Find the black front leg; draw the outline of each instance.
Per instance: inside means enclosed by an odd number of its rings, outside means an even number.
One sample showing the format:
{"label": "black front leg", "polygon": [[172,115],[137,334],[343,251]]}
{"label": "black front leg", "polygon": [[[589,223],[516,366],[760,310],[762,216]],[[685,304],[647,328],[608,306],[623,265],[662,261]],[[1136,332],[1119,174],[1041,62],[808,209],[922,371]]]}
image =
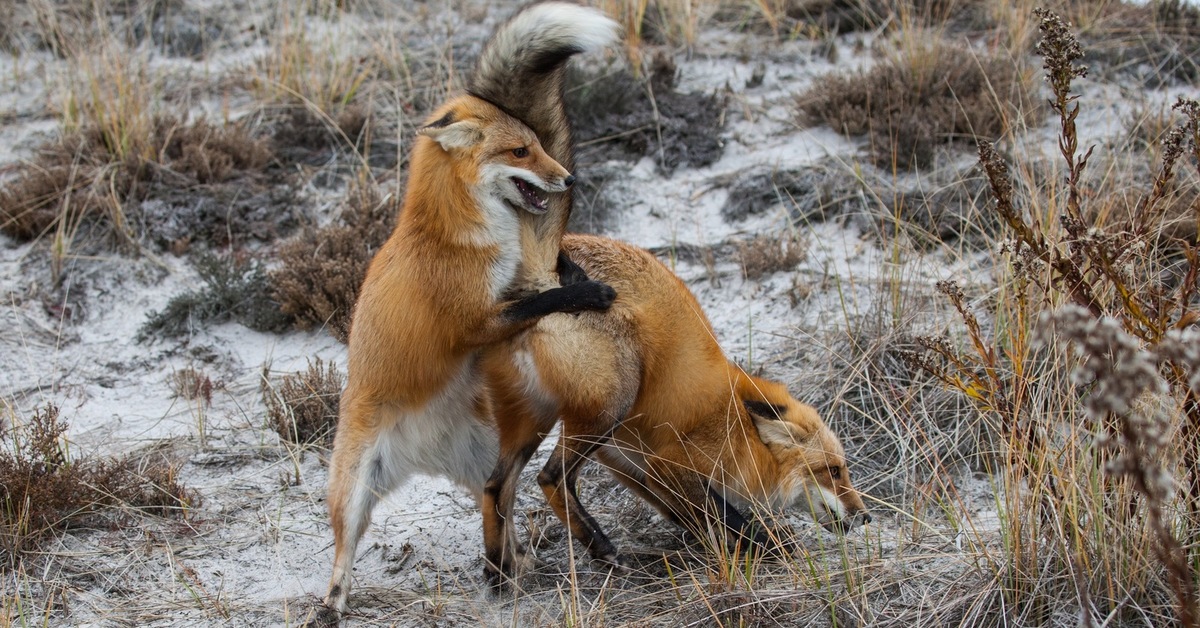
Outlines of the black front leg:
{"label": "black front leg", "polygon": [[606,311],[612,304],[616,297],[616,291],[606,284],[597,281],[587,280],[582,282],[548,290],[518,300],[504,309],[504,316],[517,321],[539,318],[553,313],[571,313],[585,311]]}
{"label": "black front leg", "polygon": [[577,264],[568,257],[565,251],[560,250],[558,254],[557,263],[557,271],[561,285],[566,286],[590,280],[585,271]]}
{"label": "black front leg", "polygon": [[760,526],[756,525],[731,504],[719,493],[708,485],[707,490],[710,506],[725,528],[735,535],[738,539],[751,543],[770,555],[785,556],[791,554],[791,549],[780,540],[774,539]]}

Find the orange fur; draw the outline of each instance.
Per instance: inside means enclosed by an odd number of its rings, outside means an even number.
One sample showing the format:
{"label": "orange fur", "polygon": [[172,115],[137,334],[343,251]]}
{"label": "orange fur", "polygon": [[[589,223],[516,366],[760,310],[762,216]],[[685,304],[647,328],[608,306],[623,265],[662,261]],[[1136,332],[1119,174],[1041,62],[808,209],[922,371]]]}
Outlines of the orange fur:
{"label": "orange fur", "polygon": [[[349,336],[348,374],[330,468],[328,501],[335,542],[334,567],[324,607],[314,623],[335,624],[346,609],[355,550],[378,499],[416,472],[449,477],[479,497],[499,447],[478,358],[485,347],[518,334],[549,313],[605,310],[615,298],[611,287],[590,280],[559,287],[552,269],[570,205],[571,165],[561,88],[566,62],[577,53],[616,44],[620,27],[598,10],[564,2],[539,2],[525,7],[497,29],[468,82],[468,93],[450,100],[431,115],[419,132],[410,160],[408,186],[396,229],[369,266],[355,309]],[[548,154],[537,134],[550,141]]]}
{"label": "orange fur", "polygon": [[[345,607],[355,549],[377,500],[414,472],[447,475],[478,496],[495,452],[489,409],[475,358],[480,349],[526,329],[547,313],[606,308],[612,298],[611,289],[593,281],[582,287],[559,287],[511,301],[504,297],[517,275],[520,259],[518,212],[537,210],[541,192],[562,192],[573,177],[542,149],[531,129],[487,102],[469,95],[454,99],[435,112],[421,132],[412,153],[408,189],[396,229],[370,264],[356,307],[349,337],[348,382],[342,398],[330,474],[328,499],[335,542],[334,570],[326,603],[335,618]],[[518,177],[530,192],[522,194]]]}
{"label": "orange fur", "polygon": [[576,475],[584,458],[593,454],[623,483],[676,522],[700,534],[715,520],[751,541],[766,542],[763,533],[754,533],[736,509],[753,505],[775,507],[807,505],[825,526],[845,530],[870,519],[864,504],[850,481],[841,444],[814,409],[795,400],[781,384],[755,377],[729,363],[696,299],[678,278],[646,251],[602,237],[566,235],[563,249],[591,277],[611,285],[619,295],[608,312],[545,317],[532,330],[489,349],[484,356],[501,439],[499,463],[484,491],[484,517],[489,577],[494,583],[520,566],[523,552],[510,525],[514,480],[537,445],[561,415],[562,438],[538,479],[553,509],[596,558],[618,562],[615,548],[579,503],[575,491]]}

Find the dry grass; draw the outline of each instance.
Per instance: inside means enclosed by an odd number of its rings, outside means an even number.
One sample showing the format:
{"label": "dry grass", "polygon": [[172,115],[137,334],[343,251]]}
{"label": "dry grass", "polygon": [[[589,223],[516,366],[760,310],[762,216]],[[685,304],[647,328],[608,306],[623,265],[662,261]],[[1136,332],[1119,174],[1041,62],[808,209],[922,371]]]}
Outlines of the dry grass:
{"label": "dry grass", "polygon": [[[1083,188],[1092,151],[1079,149],[1075,120],[1082,102],[1071,90],[1073,81],[1084,74],[1079,43],[1056,15],[1042,13],[1039,48],[1054,95],[1051,104],[1060,121],[1059,147],[1066,178],[1037,187],[1014,188],[1009,167],[988,142],[980,144],[980,159],[996,201],[993,207],[1008,229],[1007,256],[1009,271],[991,310],[973,307],[961,288],[949,281],[938,286],[959,314],[965,332],[959,347],[943,336],[919,339],[930,355],[914,354],[909,360],[973,402],[1002,444],[1003,458],[993,463],[1003,479],[1003,555],[994,568],[1003,587],[993,591],[1024,623],[1058,622],[1056,607],[1068,603],[1084,625],[1172,616],[1183,626],[1197,625],[1196,576],[1190,554],[1198,536],[1196,513],[1200,487],[1195,458],[1200,424],[1194,332],[1182,332],[1200,320],[1196,279],[1200,254],[1191,242],[1172,240],[1163,227],[1164,196],[1185,153],[1194,161],[1200,154],[1200,104],[1182,101],[1177,106],[1185,120],[1164,139],[1162,166],[1143,186],[1141,197],[1121,214],[1127,219],[1091,224],[1088,217],[1113,211],[1089,212]],[[1033,216],[1017,209],[1022,205],[1042,208]],[[1168,252],[1183,250],[1181,263]]]}
{"label": "dry grass", "polygon": [[882,168],[907,170],[932,166],[937,151],[947,145],[971,143],[977,138],[1001,138],[1017,127],[1021,118],[1034,110],[1032,75],[1007,55],[983,53],[935,40],[926,44],[917,43],[866,71],[846,74],[835,73],[816,79],[813,87],[798,97],[799,110],[806,122],[826,124],[847,136],[868,136],[870,160]]}
{"label": "dry grass", "polygon": [[181,483],[176,467],[161,458],[139,460],[133,457],[101,458],[72,456],[66,439],[67,423],[60,420],[58,407],[49,404],[33,413],[25,423],[13,425],[0,435],[0,555],[6,568],[15,569],[24,554],[34,549],[49,535],[88,525],[104,518],[119,518],[125,508],[163,515],[184,513],[199,504],[199,496]]}
{"label": "dry grass", "polygon": [[284,442],[302,446],[316,444],[327,448],[331,446],[337,423],[340,397],[345,378],[333,363],[325,363],[319,357],[309,363],[306,371],[284,375],[277,383],[272,383],[265,368],[262,377],[260,389],[267,416],[268,427],[278,434]]}
{"label": "dry grass", "polygon": [[341,111],[361,97],[363,88],[371,83],[381,70],[379,58],[373,55],[356,54],[349,42],[356,41],[356,34],[340,29],[337,11],[327,14],[334,19],[332,24],[317,22],[309,17],[309,3],[278,4],[275,15],[275,27],[269,35],[269,52],[260,62],[253,84],[261,100],[275,103],[296,104],[335,118]]}
{"label": "dry grass", "polygon": [[1169,85],[1194,83],[1200,75],[1200,7],[1180,0],[1162,0],[1148,3],[1076,3],[1074,12],[1067,8],[1063,15],[1080,29],[1079,38],[1088,49],[1090,63],[1099,65],[1095,69],[1125,80],[1132,78],[1140,81],[1150,88],[1159,88]]}
{"label": "dry grass", "polygon": [[[777,329],[753,358],[783,372],[842,436],[857,485],[866,492],[876,523],[845,539],[799,524],[800,552],[778,563],[733,552],[719,539],[687,539],[593,466],[585,471],[580,495],[631,558],[632,571],[618,575],[585,560],[528,481],[520,490],[528,536],[547,563],[525,577],[513,598],[480,599],[475,564],[435,537],[430,551],[378,544],[368,549],[389,577],[355,595],[356,624],[668,625],[1013,626],[1185,625],[1195,588],[1196,520],[1192,471],[1196,345],[1171,341],[1194,325],[1197,188],[1195,144],[1172,133],[1192,112],[1142,108],[1081,167],[1082,145],[1069,165],[1030,158],[1010,137],[1030,112],[1032,71],[1017,70],[1039,34],[1029,3],[842,1],[620,2],[645,78],[587,76],[575,86],[588,157],[656,158],[665,170],[718,159],[720,100],[674,93],[666,67],[651,52],[692,47],[707,22],[785,38],[825,38],[841,47],[869,39],[880,53],[879,73],[817,79],[833,97],[822,111],[839,132],[854,123],[883,171],[831,159],[815,166],[767,163],[712,183],[728,190],[727,223],[753,217],[756,228],[780,210],[802,234],[811,222],[837,218],[866,236],[845,249],[872,255],[882,242],[881,277],[846,275],[818,239],[768,235],[734,247],[694,247],[701,298],[718,299],[740,291],[786,300],[788,278],[818,298],[792,300],[796,326]],[[452,89],[472,55],[461,32],[438,31],[387,42],[353,42],[358,33],[338,21],[373,7],[355,2],[346,14],[323,2],[279,8],[262,39],[273,49],[243,76],[220,77],[268,105],[244,125],[182,120],[154,104],[179,93],[133,57],[99,54],[103,31],[77,37],[68,12],[44,13],[45,34],[0,32],[22,50],[41,44],[79,62],[80,71],[60,109],[65,139],[4,177],[0,208],[25,208],[2,219],[71,258],[96,239],[108,250],[154,245],[176,252],[233,245],[225,258],[198,258],[202,281],[144,329],[146,334],[188,333],[214,321],[291,319],[344,340],[362,273],[395,219],[395,201],[366,180],[396,163],[376,162],[376,143],[399,126],[391,152],[400,153],[410,121]],[[11,447],[50,452],[32,500],[29,512],[4,546],[31,548],[59,536],[65,576],[25,570],[0,580],[0,626],[80,622],[280,623],[278,600],[242,602],[199,565],[225,550],[218,535],[156,531],[107,552],[97,572],[157,576],[162,553],[175,588],[96,585],[68,532],[98,522],[118,531],[133,505],[177,511],[189,496],[157,504],[143,498],[181,492],[175,472],[131,461],[140,483],[125,497],[85,497],[84,506],[59,508],[56,498],[77,496],[58,479],[92,466],[68,464],[60,430],[55,445]],[[301,482],[302,450],[326,446],[335,421],[340,375],[330,362],[313,361],[306,370],[251,385],[213,381],[237,366],[162,369],[202,430],[195,479],[224,486],[230,464],[241,479],[201,516],[243,543],[276,542],[285,554],[323,517],[322,492]],[[1089,0],[1061,4],[1103,75],[1158,85],[1191,80],[1187,10],[1167,2],[1143,8]],[[983,175],[937,158],[977,137],[1001,140]],[[25,305],[10,333],[60,338],[34,326],[43,308],[33,291],[5,297]],[[276,246],[270,242],[310,209],[322,216],[332,208],[335,222]],[[974,277],[934,292],[930,276],[954,272],[967,257]],[[281,167],[304,181],[303,196],[270,193]],[[287,464],[263,419],[285,442],[296,471],[285,487],[272,475]],[[733,87],[728,116],[763,115]],[[1161,176],[1165,142],[1185,148],[1170,177]],[[44,409],[35,418],[43,442],[61,426]],[[751,285],[715,286],[738,263]],[[312,604],[302,596],[286,602],[285,623]],[[1044,327],[1037,320],[1067,302],[1086,308],[1054,315]],[[922,45],[950,34],[971,47]],[[330,192],[348,177],[357,180],[342,200]],[[979,256],[1007,244],[993,269]],[[678,226],[685,240],[694,220],[689,215]],[[39,0],[18,7],[68,6]]]}
{"label": "dry grass", "polygon": [[272,296],[279,302],[282,312],[293,318],[301,329],[325,328],[342,343],[347,341],[353,307],[368,266],[376,251],[390,235],[399,210],[399,195],[381,196],[373,183],[362,181],[352,185],[345,199],[338,223],[317,229],[307,229],[298,236],[282,245],[279,252],[281,266],[270,273]]}
{"label": "dry grass", "polygon": [[806,257],[807,246],[804,241],[793,235],[776,236],[770,235],[760,235],[751,239],[737,243],[737,254],[741,265],[743,278],[749,280],[758,280],[773,273],[793,270]]}
{"label": "dry grass", "polygon": [[[168,246],[187,246],[194,240],[220,243],[228,240],[229,226],[252,219],[254,208],[243,205],[241,211],[194,202],[178,215],[154,217],[155,203],[171,205],[181,190],[217,199],[236,186],[240,193],[262,187],[258,177],[268,165],[272,156],[265,144],[237,125],[216,126],[204,120],[185,122],[173,117],[154,117],[144,129],[91,126],[65,135],[40,150],[35,159],[20,168],[16,177],[0,188],[0,231],[19,240],[49,239],[58,265],[77,251],[100,249],[135,250],[147,236]],[[285,228],[289,220],[276,220]]]}

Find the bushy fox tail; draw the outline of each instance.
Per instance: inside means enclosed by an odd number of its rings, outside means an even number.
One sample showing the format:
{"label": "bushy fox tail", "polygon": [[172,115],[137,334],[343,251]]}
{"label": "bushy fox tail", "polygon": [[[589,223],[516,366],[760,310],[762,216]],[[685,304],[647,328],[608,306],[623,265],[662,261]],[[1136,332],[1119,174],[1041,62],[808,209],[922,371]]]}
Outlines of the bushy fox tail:
{"label": "bushy fox tail", "polygon": [[[598,10],[566,2],[551,1],[532,4],[521,10],[498,29],[480,57],[467,88],[468,93],[490,102],[527,125],[534,131],[546,152],[568,170],[574,170],[572,139],[562,96],[565,63],[575,54],[616,44],[620,35],[620,26]],[[553,239],[553,249],[557,251],[558,239],[565,229],[571,206],[570,193],[552,195],[548,214],[539,222],[540,240]]]}

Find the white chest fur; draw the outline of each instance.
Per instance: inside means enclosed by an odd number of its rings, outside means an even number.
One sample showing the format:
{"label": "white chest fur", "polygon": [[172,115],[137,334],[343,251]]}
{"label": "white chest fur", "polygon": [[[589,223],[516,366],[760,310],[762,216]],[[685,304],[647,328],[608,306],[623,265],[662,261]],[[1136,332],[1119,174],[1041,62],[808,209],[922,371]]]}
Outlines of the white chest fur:
{"label": "white chest fur", "polygon": [[494,195],[483,193],[480,203],[485,221],[485,226],[480,235],[480,244],[496,247],[498,252],[489,269],[488,285],[493,300],[497,300],[507,287],[515,280],[521,259],[521,252],[519,234],[519,221],[516,211],[503,200]]}

